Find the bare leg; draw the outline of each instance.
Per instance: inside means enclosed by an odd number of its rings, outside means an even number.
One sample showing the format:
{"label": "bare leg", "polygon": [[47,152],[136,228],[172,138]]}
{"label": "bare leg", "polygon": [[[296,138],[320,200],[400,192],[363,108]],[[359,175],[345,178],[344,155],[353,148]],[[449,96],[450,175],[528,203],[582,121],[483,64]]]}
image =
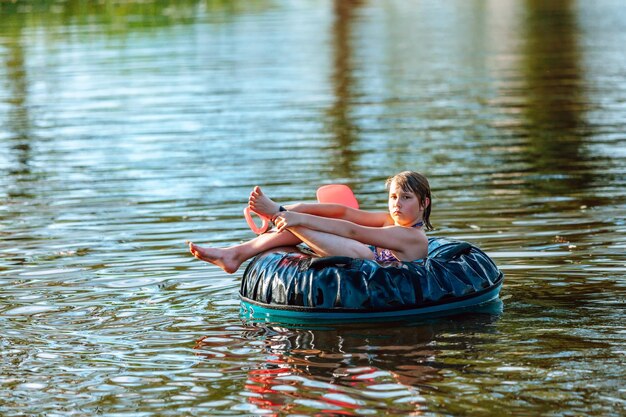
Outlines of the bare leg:
{"label": "bare leg", "polygon": [[[296,227],[280,233],[273,232],[260,235],[253,239],[244,243],[226,248],[202,247],[188,241],[190,252],[197,258],[218,266],[228,273],[233,273],[237,271],[242,263],[264,251],[281,246],[294,246],[300,243],[304,242],[321,256],[341,255],[369,259],[373,259],[373,254],[369,247],[357,241],[331,234],[300,227]],[[256,186],[250,195],[249,205],[255,212],[271,217],[279,212],[280,205],[272,200],[263,193],[260,187]]]}
{"label": "bare leg", "polygon": [[357,258],[374,259],[374,255],[368,246],[358,241],[340,236],[314,230],[303,227],[293,227],[288,230],[321,256],[347,256]]}
{"label": "bare leg", "polygon": [[190,251],[196,258],[213,264],[218,266],[228,273],[233,273],[237,271],[242,263],[262,252],[270,249],[282,246],[293,246],[302,242],[291,233],[285,231],[280,233],[271,232],[260,235],[253,239],[244,243],[226,248],[202,247],[188,241]]}

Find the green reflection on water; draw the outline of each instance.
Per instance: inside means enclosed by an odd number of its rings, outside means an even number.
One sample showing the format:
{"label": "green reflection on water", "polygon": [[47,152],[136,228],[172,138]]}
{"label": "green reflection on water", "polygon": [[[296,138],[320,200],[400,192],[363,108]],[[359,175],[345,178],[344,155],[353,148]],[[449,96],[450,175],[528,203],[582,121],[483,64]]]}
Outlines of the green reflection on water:
{"label": "green reflection on water", "polygon": [[331,29],[333,53],[331,82],[334,98],[331,108],[327,109],[328,119],[328,128],[331,134],[331,146],[334,151],[329,161],[334,176],[341,178],[354,178],[359,176],[359,168],[357,162],[358,156],[354,148],[355,143],[359,140],[358,128],[351,114],[354,106],[353,101],[358,94],[354,73],[354,58],[353,31],[355,20],[355,15],[364,2],[357,0],[349,0],[347,1],[335,1],[333,10],[334,14],[334,22]]}
{"label": "green reflection on water", "polygon": [[271,2],[264,0],[241,1],[225,0],[133,0],[126,1],[104,0],[91,1],[76,0],[35,0],[31,1],[6,1],[0,2],[0,13],[2,17],[2,27],[45,26],[52,26],[76,24],[93,24],[95,18],[98,23],[108,25],[104,32],[111,33],[122,33],[127,30],[153,26],[164,26],[177,23],[191,22],[200,16],[217,15],[222,17],[239,13],[258,12],[271,7]]}
{"label": "green reflection on water", "polygon": [[529,191],[538,189],[549,194],[566,194],[574,190],[585,189],[593,180],[593,175],[580,175],[580,166],[586,159],[582,148],[585,143],[585,105],[588,101],[582,88],[584,77],[582,73],[580,48],[578,42],[580,30],[577,24],[576,2],[569,0],[546,2],[535,0],[527,0],[526,5],[527,11],[523,69],[527,93],[524,115],[527,119],[528,133],[528,144],[527,161],[532,167],[533,172],[540,175],[558,175],[558,180],[546,181],[542,176],[529,187]]}

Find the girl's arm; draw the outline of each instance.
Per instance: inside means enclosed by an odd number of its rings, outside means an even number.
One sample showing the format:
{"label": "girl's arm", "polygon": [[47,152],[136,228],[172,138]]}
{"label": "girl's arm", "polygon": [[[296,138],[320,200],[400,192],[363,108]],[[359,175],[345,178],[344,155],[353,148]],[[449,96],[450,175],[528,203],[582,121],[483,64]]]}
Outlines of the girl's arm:
{"label": "girl's arm", "polygon": [[323,203],[300,203],[296,204],[284,206],[288,211],[293,212],[313,215],[326,218],[339,219],[365,226],[376,227],[381,227],[394,224],[387,212],[370,212],[351,208],[343,205]]}
{"label": "girl's arm", "polygon": [[358,241],[364,244],[387,248],[395,252],[408,255],[407,258],[411,258],[413,250],[428,241],[423,233],[418,233],[415,229],[401,226],[368,226],[354,223],[346,220],[333,218],[320,217],[316,215],[288,211],[279,213],[275,221],[279,232],[288,228],[300,226],[344,237]]}

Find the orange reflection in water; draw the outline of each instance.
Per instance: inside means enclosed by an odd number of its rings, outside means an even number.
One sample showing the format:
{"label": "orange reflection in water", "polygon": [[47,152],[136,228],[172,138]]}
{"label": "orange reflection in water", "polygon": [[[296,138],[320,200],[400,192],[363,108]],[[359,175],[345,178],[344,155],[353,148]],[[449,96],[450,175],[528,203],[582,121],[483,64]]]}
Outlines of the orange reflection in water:
{"label": "orange reflection in water", "polygon": [[375,323],[353,324],[320,328],[300,328],[288,329],[259,324],[215,331],[221,336],[206,336],[195,342],[198,353],[213,363],[217,361],[236,361],[241,369],[241,356],[250,357],[249,347],[254,346],[258,360],[248,372],[243,389],[248,402],[269,415],[301,414],[312,415],[345,415],[354,416],[385,411],[393,415],[417,415],[429,407],[427,403],[429,394],[437,392],[433,385],[445,380],[441,370],[455,366],[439,358],[445,349],[459,349],[454,343],[456,333],[470,332],[478,337],[494,330],[490,324],[498,319],[502,306],[501,302],[477,312],[413,323]]}

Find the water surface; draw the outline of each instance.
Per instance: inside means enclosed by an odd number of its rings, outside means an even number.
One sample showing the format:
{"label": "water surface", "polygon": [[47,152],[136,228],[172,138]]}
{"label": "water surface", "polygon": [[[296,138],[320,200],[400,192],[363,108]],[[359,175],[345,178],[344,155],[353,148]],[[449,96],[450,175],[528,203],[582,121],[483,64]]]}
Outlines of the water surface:
{"label": "water surface", "polygon": [[[4,416],[43,415],[177,416],[182,415],[551,415],[622,415],[625,409],[626,189],[626,85],[623,81],[626,18],[620,1],[460,1],[188,1],[109,2],[53,1],[0,3],[0,413]],[[473,313],[399,323],[308,327],[247,324],[239,319],[238,287],[242,271],[231,276],[186,254],[185,239],[225,246],[253,237],[240,214],[251,188],[258,183],[279,202],[313,200],[317,186],[338,181],[354,188],[363,209],[385,208],[384,179],[405,168],[427,173],[434,191],[432,234],[471,241],[489,253],[507,275],[500,302]]]}

